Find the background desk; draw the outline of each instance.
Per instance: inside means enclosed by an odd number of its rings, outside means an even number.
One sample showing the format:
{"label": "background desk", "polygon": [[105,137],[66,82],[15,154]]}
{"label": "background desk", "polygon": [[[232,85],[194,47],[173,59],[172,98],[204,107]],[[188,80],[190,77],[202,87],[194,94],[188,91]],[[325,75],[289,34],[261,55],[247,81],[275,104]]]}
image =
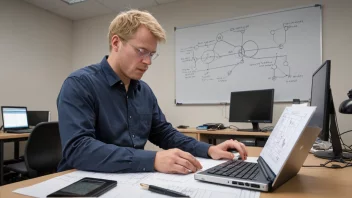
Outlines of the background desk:
{"label": "background desk", "polygon": [[216,145],[216,139],[223,139],[236,138],[236,136],[247,137],[255,138],[257,143],[260,140],[265,141],[263,142],[264,144],[269,136],[270,136],[271,132],[250,132],[238,131],[234,129],[213,130],[198,130],[194,128],[190,128],[186,129],[176,129],[178,130],[184,134],[188,136],[192,137],[200,141],[206,142],[212,144]]}
{"label": "background desk", "polygon": [[[302,167],[298,175],[293,178],[280,187],[275,191],[271,193],[261,193],[261,198],[267,198],[271,197],[278,198],[318,198],[324,197],[328,198],[335,197],[351,197],[352,171],[352,167],[341,169],[316,168]],[[25,196],[14,193],[11,192],[16,189],[36,184],[54,177],[74,171],[73,169],[65,172],[58,173],[24,181],[0,187],[0,197],[22,198],[27,196]],[[310,153],[305,162],[306,165],[316,165],[325,162],[326,160],[316,158],[312,155]],[[248,147],[249,152],[249,156],[258,156],[263,148],[255,147]]]}
{"label": "background desk", "polygon": [[15,134],[13,133],[3,133],[3,131],[0,131],[0,186],[4,184],[4,173],[3,169],[4,163],[4,143],[7,142],[14,142],[14,159],[18,159],[19,157],[19,141],[23,141],[27,140],[30,134],[30,133]]}

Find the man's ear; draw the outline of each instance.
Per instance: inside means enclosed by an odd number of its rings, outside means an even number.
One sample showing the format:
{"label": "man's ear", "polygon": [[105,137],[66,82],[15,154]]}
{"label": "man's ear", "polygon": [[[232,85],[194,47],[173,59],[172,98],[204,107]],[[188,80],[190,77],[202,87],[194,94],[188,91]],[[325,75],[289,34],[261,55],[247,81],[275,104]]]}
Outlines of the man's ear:
{"label": "man's ear", "polygon": [[119,51],[122,40],[118,37],[120,36],[115,35],[113,37],[112,35],[111,42],[111,50],[117,52]]}

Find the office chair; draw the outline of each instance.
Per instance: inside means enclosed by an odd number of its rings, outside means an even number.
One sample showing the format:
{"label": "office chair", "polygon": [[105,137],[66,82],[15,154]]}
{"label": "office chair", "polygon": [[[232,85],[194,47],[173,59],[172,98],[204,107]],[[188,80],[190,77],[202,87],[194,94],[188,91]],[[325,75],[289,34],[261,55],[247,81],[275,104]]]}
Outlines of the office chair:
{"label": "office chair", "polygon": [[20,174],[21,178],[23,176],[31,178],[48,174],[56,172],[59,161],[60,162],[62,154],[61,147],[61,142],[60,138],[58,122],[44,122],[39,124],[34,128],[29,137],[26,146],[24,156],[24,162],[10,164],[4,167],[6,169]]}

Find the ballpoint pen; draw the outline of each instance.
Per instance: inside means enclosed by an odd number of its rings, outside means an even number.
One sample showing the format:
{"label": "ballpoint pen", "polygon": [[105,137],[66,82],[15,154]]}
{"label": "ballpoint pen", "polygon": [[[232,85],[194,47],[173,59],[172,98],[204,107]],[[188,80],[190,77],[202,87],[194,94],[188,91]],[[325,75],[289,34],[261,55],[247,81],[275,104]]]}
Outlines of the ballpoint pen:
{"label": "ballpoint pen", "polygon": [[167,189],[152,185],[144,184],[141,183],[142,188],[147,190],[161,194],[162,194],[174,197],[182,197],[189,198],[191,197],[187,195],[179,192]]}

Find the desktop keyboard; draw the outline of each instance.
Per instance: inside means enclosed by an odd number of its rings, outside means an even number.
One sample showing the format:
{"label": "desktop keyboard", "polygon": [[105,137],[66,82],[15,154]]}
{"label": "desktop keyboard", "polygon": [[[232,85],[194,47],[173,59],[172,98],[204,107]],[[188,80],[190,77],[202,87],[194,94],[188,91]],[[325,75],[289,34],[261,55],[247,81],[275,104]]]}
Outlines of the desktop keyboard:
{"label": "desktop keyboard", "polygon": [[255,180],[259,172],[259,167],[257,163],[245,162],[241,160],[231,160],[211,168],[206,171],[209,174],[232,177],[237,178],[247,179],[251,180]]}

